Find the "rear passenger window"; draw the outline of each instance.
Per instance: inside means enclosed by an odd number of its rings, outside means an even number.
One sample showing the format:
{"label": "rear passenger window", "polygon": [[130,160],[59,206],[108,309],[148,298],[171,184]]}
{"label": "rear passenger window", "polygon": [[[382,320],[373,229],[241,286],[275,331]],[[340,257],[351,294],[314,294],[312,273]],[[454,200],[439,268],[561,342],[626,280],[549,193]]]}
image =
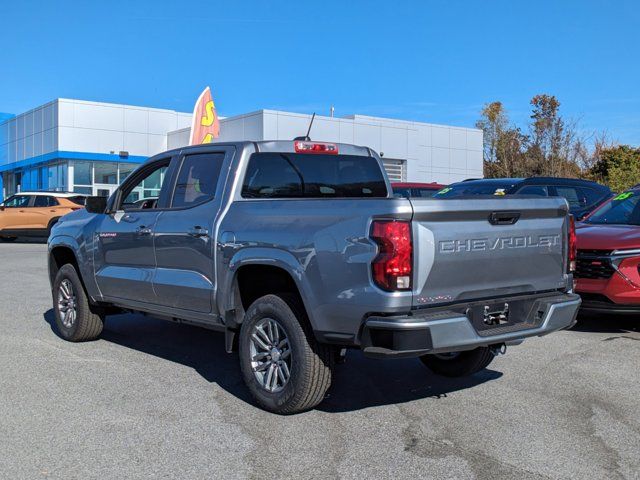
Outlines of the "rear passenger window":
{"label": "rear passenger window", "polygon": [[524,195],[548,196],[547,186],[537,185],[528,185],[517,191],[517,194]]}
{"label": "rear passenger window", "polygon": [[189,207],[209,201],[215,197],[218,180],[225,154],[223,153],[207,153],[205,154],[195,154],[185,156],[180,169],[174,192],[172,203],[172,207]]}
{"label": "rear passenger window", "polygon": [[50,196],[45,196],[37,195],[39,196],[35,196],[34,207],[48,207],[55,206],[59,204],[57,200],[54,197]]}
{"label": "rear passenger window", "polygon": [[582,193],[578,188],[574,187],[560,186],[556,186],[555,188],[558,196],[564,197],[568,202],[570,208],[577,208],[581,207],[586,206],[586,199]]}
{"label": "rear passenger window", "polygon": [[242,197],[247,198],[351,198],[355,197],[366,198],[387,197],[387,187],[380,166],[375,158],[362,156],[282,153],[266,153],[254,153],[250,158],[242,189]]}

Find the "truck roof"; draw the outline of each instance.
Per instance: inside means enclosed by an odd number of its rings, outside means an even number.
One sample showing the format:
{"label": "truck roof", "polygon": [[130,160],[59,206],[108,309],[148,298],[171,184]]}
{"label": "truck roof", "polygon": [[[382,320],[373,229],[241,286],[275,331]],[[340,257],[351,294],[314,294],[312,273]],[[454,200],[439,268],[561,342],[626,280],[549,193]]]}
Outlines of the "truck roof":
{"label": "truck roof", "polygon": [[306,141],[298,140],[263,140],[261,141],[239,141],[235,142],[231,141],[207,143],[207,144],[186,146],[174,149],[158,155],[164,155],[168,153],[175,153],[189,151],[197,151],[217,146],[233,146],[237,148],[241,148],[253,145],[256,150],[260,152],[273,152],[296,153],[295,143],[300,142],[315,144],[328,144],[336,146],[339,154],[366,156],[373,156],[373,150],[367,147],[344,143],[329,142],[318,140],[310,140]]}

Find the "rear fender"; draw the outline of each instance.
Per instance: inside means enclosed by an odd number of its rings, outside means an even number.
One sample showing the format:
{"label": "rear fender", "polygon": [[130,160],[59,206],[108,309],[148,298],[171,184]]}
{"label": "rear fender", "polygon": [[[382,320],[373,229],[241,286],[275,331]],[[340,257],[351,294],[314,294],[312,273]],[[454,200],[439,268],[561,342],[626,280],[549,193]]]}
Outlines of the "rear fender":
{"label": "rear fender", "polygon": [[244,265],[262,265],[280,268],[288,273],[294,281],[302,300],[304,306],[312,325],[315,329],[314,308],[316,304],[316,297],[306,281],[304,281],[304,268],[291,253],[280,249],[260,247],[249,247],[236,252],[230,260],[225,280],[221,283],[221,289],[218,297],[221,301],[220,311],[225,312],[236,309],[239,298],[236,292],[237,271]]}

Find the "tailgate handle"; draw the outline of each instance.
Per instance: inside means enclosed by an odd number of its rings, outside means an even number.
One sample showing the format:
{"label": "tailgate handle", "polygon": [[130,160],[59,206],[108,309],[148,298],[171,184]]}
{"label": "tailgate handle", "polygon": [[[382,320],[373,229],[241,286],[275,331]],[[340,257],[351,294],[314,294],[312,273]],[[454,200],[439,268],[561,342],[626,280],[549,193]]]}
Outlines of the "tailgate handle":
{"label": "tailgate handle", "polygon": [[512,225],[516,223],[520,217],[520,212],[514,212],[505,211],[501,212],[492,212],[489,216],[489,222],[493,225]]}

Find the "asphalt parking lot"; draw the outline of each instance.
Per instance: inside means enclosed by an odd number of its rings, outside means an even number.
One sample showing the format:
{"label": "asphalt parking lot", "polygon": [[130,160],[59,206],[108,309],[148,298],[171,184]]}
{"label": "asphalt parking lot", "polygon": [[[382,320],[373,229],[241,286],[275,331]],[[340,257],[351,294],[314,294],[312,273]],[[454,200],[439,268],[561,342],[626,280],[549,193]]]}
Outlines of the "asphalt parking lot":
{"label": "asphalt parking lot", "polygon": [[60,478],[448,478],[640,478],[640,318],[599,317],[586,319],[578,329],[528,341],[494,361],[489,369],[467,380],[449,380],[434,376],[416,360],[371,360],[351,351],[345,364],[338,366],[328,398],[314,411],[286,418],[255,409],[242,383],[236,356],[225,354],[221,334],[135,315],[109,317],[101,340],[77,345],[61,341],[52,330],[51,300],[46,272],[46,245],[34,243],[0,244],[0,359],[0,477],[9,479]]}

